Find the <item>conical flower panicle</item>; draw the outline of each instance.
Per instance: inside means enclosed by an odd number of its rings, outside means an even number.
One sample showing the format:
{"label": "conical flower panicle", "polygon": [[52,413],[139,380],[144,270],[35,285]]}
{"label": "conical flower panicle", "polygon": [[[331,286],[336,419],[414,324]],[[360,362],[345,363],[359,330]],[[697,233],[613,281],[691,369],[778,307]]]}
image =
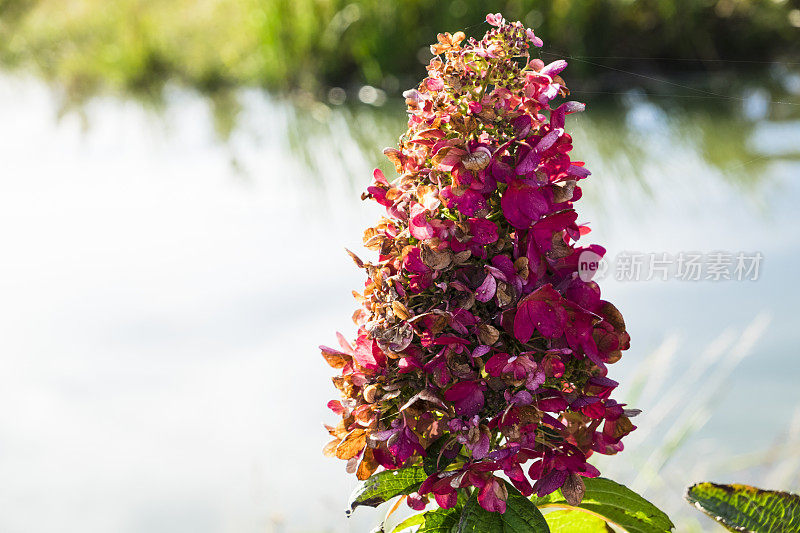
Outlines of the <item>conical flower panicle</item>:
{"label": "conical flower panicle", "polygon": [[321,347],[327,362],[338,371],[333,380],[342,397],[328,405],[342,419],[328,430],[333,437],[324,452],[347,461],[347,470],[364,480],[379,468],[396,469],[432,460],[437,469],[407,501],[415,509],[423,508],[431,495],[442,508],[455,506],[459,488],[475,487],[480,504],[489,511],[505,512],[506,491],[501,472],[525,495],[546,495],[563,486],[565,494],[581,494],[581,476],[596,477],[600,472],[586,461],[592,453],[613,454],[623,449],[621,439],[635,428],[628,418],[637,413],[609,398],[617,383],[606,376],[608,364],[616,362],[630,343],[622,316],[612,304],[601,299],[599,285],[578,273],[581,253],[604,254],[602,247],[576,244],[589,228],[579,225],[573,203],[582,196],[578,182],[590,175],[581,162],[569,159],[573,139],[565,131],[566,116],[585,107],[570,100],[553,107],[551,101],[570,94],[559,74],[567,65],[561,60],[546,64],[529,56],[529,47],[543,45],[532,31],[495,15],[486,16],[492,27],[481,40],[465,39],[463,32],[439,34],[425,81],[404,94],[410,118],[397,147],[384,150],[400,176],[390,181],[377,169],[365,196],[386,207],[386,216],[364,233],[364,246],[379,253],[375,263],[352,257],[368,276],[354,319],[359,331],[353,343],[339,335],[340,350]]}

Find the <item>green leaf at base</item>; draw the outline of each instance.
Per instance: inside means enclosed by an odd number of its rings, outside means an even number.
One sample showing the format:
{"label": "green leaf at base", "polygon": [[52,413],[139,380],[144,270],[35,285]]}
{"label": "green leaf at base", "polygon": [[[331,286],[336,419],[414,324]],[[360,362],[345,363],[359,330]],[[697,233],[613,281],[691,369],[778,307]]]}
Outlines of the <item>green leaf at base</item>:
{"label": "green leaf at base", "polygon": [[549,528],[541,513],[532,502],[519,493],[513,486],[507,483],[508,496],[506,503],[506,510],[503,514],[485,511],[480,505],[477,499],[477,490],[469,499],[464,507],[456,533],[549,533]]}
{"label": "green leaf at base", "polygon": [[791,493],[758,489],[751,486],[738,484],[722,485],[706,482],[694,485],[688,489],[686,496],[688,501],[732,531],[743,531],[759,533],[787,533],[800,531],[800,496]]}
{"label": "green leaf at base", "polygon": [[419,513],[413,515],[399,523],[392,531],[392,533],[398,533],[407,529],[424,523],[425,519],[425,513]]}
{"label": "green leaf at base", "polygon": [[457,528],[461,511],[460,507],[449,509],[439,509],[424,513],[424,521],[422,525],[415,533],[455,533]]}
{"label": "green leaf at base", "polygon": [[605,520],[596,516],[577,510],[556,510],[545,514],[544,516],[549,526],[551,533],[614,533]]}
{"label": "green leaf at base", "polygon": [[586,489],[582,502],[577,506],[570,506],[559,490],[543,498],[531,497],[532,502],[538,507],[556,507],[587,512],[603,519],[610,524],[620,526],[630,533],[666,533],[672,531],[674,526],[666,514],[645,499],[626,487],[606,478],[583,478]]}
{"label": "green leaf at base", "polygon": [[420,526],[414,533],[456,533],[457,528],[462,510],[462,506],[460,505],[450,509],[437,509],[413,515],[396,526],[391,533],[399,533],[415,526]]}
{"label": "green leaf at base", "polygon": [[374,474],[358,485],[351,495],[349,501],[349,509],[348,514],[360,506],[376,507],[396,496],[409,494],[417,490],[427,476],[421,466],[404,468],[397,470],[384,471]]}

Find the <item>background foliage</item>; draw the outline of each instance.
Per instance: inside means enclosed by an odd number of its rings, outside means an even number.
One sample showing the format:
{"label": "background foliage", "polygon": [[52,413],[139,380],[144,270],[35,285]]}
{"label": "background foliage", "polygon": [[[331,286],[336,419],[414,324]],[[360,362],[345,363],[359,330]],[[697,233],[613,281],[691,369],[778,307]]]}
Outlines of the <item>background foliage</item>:
{"label": "background foliage", "polygon": [[45,0],[0,0],[0,59],[7,65],[30,67],[50,80],[62,82],[75,94],[88,94],[101,87],[146,92],[157,91],[167,79],[208,91],[226,86],[249,85],[281,90],[300,89],[317,93],[322,87],[370,84],[392,93],[411,84],[421,75],[430,55],[426,47],[438,31],[466,28],[468,34],[483,33],[482,23],[486,12],[500,11],[510,20],[521,20],[544,39],[550,52],[572,56],[571,76],[597,72],[599,55],[605,68],[630,65],[632,56],[659,70],[685,69],[688,63],[699,70],[714,65],[714,60],[759,61],[799,56],[800,48],[800,2],[793,0],[494,0],[483,2],[453,1],[317,0]]}

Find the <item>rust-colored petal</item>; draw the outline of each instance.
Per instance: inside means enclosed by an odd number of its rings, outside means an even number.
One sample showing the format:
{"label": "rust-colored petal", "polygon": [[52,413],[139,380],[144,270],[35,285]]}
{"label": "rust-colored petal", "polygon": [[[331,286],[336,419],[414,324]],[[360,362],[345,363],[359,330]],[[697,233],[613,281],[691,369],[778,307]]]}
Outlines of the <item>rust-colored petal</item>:
{"label": "rust-colored petal", "polygon": [[392,302],[392,310],[395,315],[402,320],[408,320],[411,316],[411,314],[407,308],[399,301],[396,300]]}
{"label": "rust-colored petal", "polygon": [[346,248],[345,249],[346,251],[351,258],[354,262],[359,268],[364,268],[365,264],[355,253],[350,250]]}
{"label": "rust-colored petal", "polygon": [[321,352],[327,363],[332,367],[337,369],[342,368],[352,360],[352,357],[348,355],[343,353],[323,346],[321,348]]}
{"label": "rust-colored petal", "polygon": [[514,266],[516,271],[519,276],[523,281],[527,281],[529,274],[529,258],[524,256],[520,257],[514,261]]}
{"label": "rust-colored petal", "polygon": [[600,309],[599,314],[614,327],[615,330],[620,331],[625,331],[625,323],[621,313],[619,311],[612,303],[605,301]]}
{"label": "rust-colored petal", "polygon": [[486,151],[478,151],[473,153],[465,155],[462,159],[462,165],[469,170],[476,171],[481,170],[487,167],[491,160],[490,154]]}
{"label": "rust-colored petal", "polygon": [[488,324],[481,324],[478,329],[478,336],[481,343],[490,346],[494,344],[498,341],[499,337],[499,330],[496,328]]}
{"label": "rust-colored petal", "polygon": [[393,148],[386,148],[383,152],[386,157],[394,164],[397,173],[403,173],[402,153],[399,149]]}
{"label": "rust-colored petal", "polygon": [[571,472],[567,477],[561,488],[561,491],[564,497],[571,506],[578,506],[581,502],[585,494],[586,489],[581,476]]}
{"label": "rust-colored petal", "polygon": [[341,441],[338,439],[334,439],[327,443],[323,449],[323,454],[327,457],[335,457],[335,451]]}
{"label": "rust-colored petal", "polygon": [[348,460],[354,457],[363,450],[366,444],[366,432],[362,429],[354,429],[348,433],[336,448],[335,453],[336,457],[344,460]]}
{"label": "rust-colored petal", "polygon": [[374,458],[373,453],[371,448],[367,448],[364,452],[363,457],[356,472],[356,475],[359,480],[364,480],[371,476],[378,468],[378,462]]}

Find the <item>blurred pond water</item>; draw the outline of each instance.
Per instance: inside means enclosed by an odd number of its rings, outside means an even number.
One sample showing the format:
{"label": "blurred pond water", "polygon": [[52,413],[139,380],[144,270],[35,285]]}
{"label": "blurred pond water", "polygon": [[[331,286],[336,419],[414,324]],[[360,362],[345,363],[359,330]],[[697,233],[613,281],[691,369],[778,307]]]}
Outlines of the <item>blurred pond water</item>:
{"label": "blurred pond water", "polygon": [[[334,331],[352,333],[350,291],[364,282],[342,248],[359,249],[362,231],[381,211],[358,198],[376,163],[388,170],[379,152],[404,130],[402,103],[390,101],[383,107],[298,104],[246,91],[218,104],[216,116],[205,100],[183,91],[170,91],[157,112],[131,101],[100,97],[59,118],[58,98],[40,82],[0,77],[0,250],[0,479],[0,531],[164,532],[367,531],[378,515],[366,509],[347,520],[342,509],[354,482],[340,462],[324,458],[326,403],[335,393],[316,345],[334,343]],[[716,96],[694,92],[669,96],[633,90],[618,95],[574,94],[590,104],[586,114],[569,116],[576,154],[593,172],[577,210],[594,229],[587,239],[605,245],[610,258],[624,252],[761,252],[763,260],[758,281],[617,281],[611,273],[600,282],[605,296],[623,310],[633,345],[609,375],[623,383],[617,396],[645,410],[624,454],[602,460],[606,474],[636,486],[675,515],[680,532],[712,527],[681,501],[683,487],[702,478],[799,488],[798,359],[797,287],[793,279],[800,253],[797,217],[800,193],[800,82],[787,72],[772,73]]]}

